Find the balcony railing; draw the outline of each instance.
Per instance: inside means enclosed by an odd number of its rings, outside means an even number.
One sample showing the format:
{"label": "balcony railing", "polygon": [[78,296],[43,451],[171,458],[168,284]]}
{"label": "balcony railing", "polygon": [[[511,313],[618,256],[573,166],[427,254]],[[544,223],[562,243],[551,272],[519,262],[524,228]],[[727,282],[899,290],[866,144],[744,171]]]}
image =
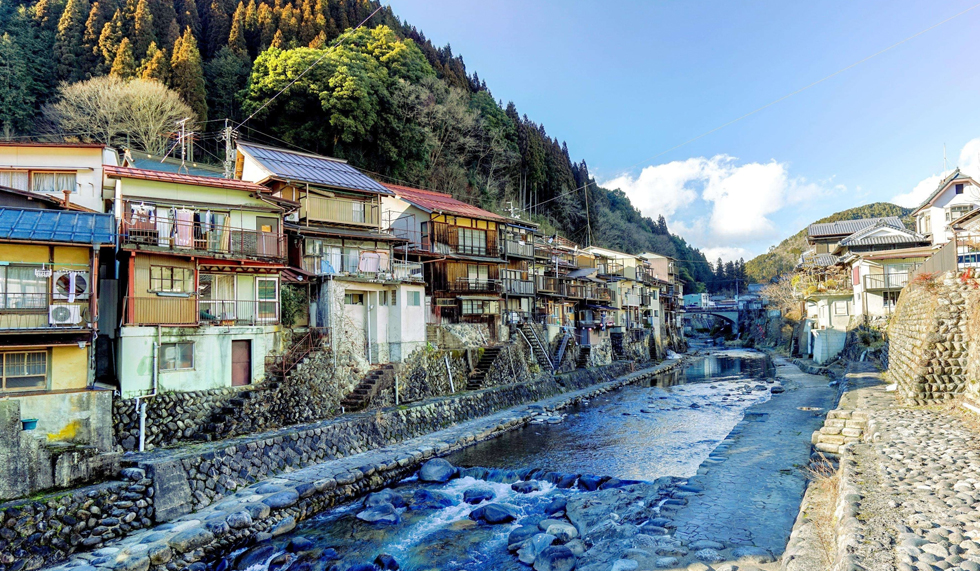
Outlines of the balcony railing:
{"label": "balcony railing", "polygon": [[640,305],[640,296],[636,294],[630,293],[624,293],[622,297],[622,302],[623,306],[630,306],[635,307]]}
{"label": "balcony railing", "polygon": [[424,281],[423,268],[422,263],[404,262],[394,262],[392,265],[392,272],[395,279],[406,281],[415,281],[420,282]]}
{"label": "balcony railing", "polygon": [[337,198],[329,198],[312,195],[300,198],[300,218],[312,221],[375,227],[379,226],[379,208],[377,204],[361,201],[349,200]]}
{"label": "balcony railing", "polygon": [[251,325],[271,325],[279,322],[279,302],[275,300],[262,301],[250,300],[224,300],[200,299],[193,296],[181,297],[146,296],[148,297],[126,297],[124,301],[124,313],[127,325],[164,325],[185,326],[208,325],[246,326]]}
{"label": "balcony railing", "polygon": [[565,282],[556,277],[535,275],[536,290],[540,293],[544,293],[564,296],[566,293]]}
{"label": "balcony railing", "polygon": [[601,275],[616,277],[625,277],[625,266],[622,261],[610,260],[599,262],[597,262],[598,274]]}
{"label": "balcony railing", "polygon": [[599,301],[609,303],[612,301],[612,290],[608,288],[599,286],[593,286],[588,299],[593,299]]}
{"label": "balcony railing", "polygon": [[83,299],[77,298],[71,302],[61,296],[55,296],[49,293],[8,293],[0,295],[0,331],[49,330],[84,329],[90,320],[89,300],[86,295]]}
{"label": "balcony railing", "polygon": [[865,283],[864,284],[866,290],[899,290],[905,287],[909,282],[909,272],[900,272],[902,273],[880,274],[873,274],[864,276]]}
{"label": "balcony railing", "polygon": [[264,232],[232,227],[225,225],[220,226],[199,222],[168,222],[164,224],[131,218],[120,223],[120,240],[123,245],[130,245],[188,253],[203,252],[214,255],[236,258],[254,258],[275,261],[286,261],[286,239],[280,232]]}
{"label": "balcony railing", "polygon": [[534,281],[530,280],[510,279],[504,279],[504,290],[507,294],[512,295],[533,296],[535,291],[534,285]]}
{"label": "balcony railing", "polygon": [[455,281],[450,283],[450,291],[466,293],[485,293],[498,295],[502,293],[502,285],[499,280],[495,280],[472,278],[457,278]]}
{"label": "balcony railing", "polygon": [[504,248],[507,255],[512,257],[533,258],[535,250],[532,243],[521,242],[512,240],[504,240]]}
{"label": "balcony railing", "polygon": [[315,255],[305,255],[302,259],[302,270],[315,275],[340,275],[375,279],[380,278],[414,281],[423,281],[422,263],[391,262],[391,258],[368,250],[355,255],[339,254]]}

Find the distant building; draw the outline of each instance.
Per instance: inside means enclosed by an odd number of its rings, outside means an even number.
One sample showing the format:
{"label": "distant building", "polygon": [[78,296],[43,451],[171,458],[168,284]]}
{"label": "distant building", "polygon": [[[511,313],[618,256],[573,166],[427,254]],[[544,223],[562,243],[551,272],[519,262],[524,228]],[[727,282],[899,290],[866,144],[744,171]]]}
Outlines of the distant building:
{"label": "distant building", "polygon": [[963,173],[957,168],[940,182],[936,189],[929,196],[912,214],[915,220],[917,232],[929,238],[933,246],[940,246],[950,241],[953,237],[952,223],[980,206],[980,185],[971,177]]}

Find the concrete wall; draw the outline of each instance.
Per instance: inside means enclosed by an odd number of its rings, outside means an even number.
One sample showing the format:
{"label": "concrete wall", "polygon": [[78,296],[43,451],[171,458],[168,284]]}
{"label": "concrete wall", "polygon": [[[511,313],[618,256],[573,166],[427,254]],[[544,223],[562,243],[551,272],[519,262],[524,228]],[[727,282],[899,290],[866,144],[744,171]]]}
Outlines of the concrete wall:
{"label": "concrete wall", "polygon": [[813,340],[813,360],[818,364],[823,364],[834,360],[844,348],[847,333],[843,331],[834,329],[812,330]]}
{"label": "concrete wall", "polygon": [[[252,383],[258,383],[265,379],[265,357],[282,351],[281,326],[277,325],[262,326],[216,326],[179,328],[171,327],[160,328],[160,343],[184,341],[194,341],[194,369],[162,371],[158,373],[158,391],[196,391],[228,387],[232,386],[231,345],[232,340],[250,340],[252,344]],[[153,346],[157,338],[157,327],[122,327],[120,333],[117,358],[122,397],[129,398],[151,390],[154,364]]]}

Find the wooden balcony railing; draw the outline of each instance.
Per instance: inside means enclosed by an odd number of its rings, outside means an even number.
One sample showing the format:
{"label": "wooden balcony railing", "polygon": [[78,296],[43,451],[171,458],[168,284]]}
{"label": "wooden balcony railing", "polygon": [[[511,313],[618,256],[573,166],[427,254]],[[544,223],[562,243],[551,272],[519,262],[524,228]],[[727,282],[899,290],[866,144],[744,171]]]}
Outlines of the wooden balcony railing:
{"label": "wooden balcony railing", "polygon": [[274,261],[286,261],[286,241],[284,235],[278,232],[266,232],[223,225],[219,226],[198,222],[169,222],[165,225],[131,218],[122,220],[120,224],[120,240],[123,245],[132,245],[144,248],[159,249],[185,253],[200,252],[225,257],[251,259],[253,258]]}
{"label": "wooden balcony railing", "polygon": [[310,195],[310,196],[300,198],[300,218],[318,222],[324,222],[351,225],[378,227],[380,218],[378,205],[368,202]]}
{"label": "wooden balcony railing", "polygon": [[208,325],[234,325],[238,326],[271,325],[279,322],[280,309],[278,300],[259,301],[255,300],[204,300],[194,296],[179,297],[147,296],[145,297],[125,297],[124,302],[124,316],[127,325],[181,325],[185,326]]}
{"label": "wooden balcony railing", "polygon": [[467,278],[457,278],[454,282],[450,282],[450,291],[461,293],[474,293],[501,294],[503,290],[500,280],[479,279]]}
{"label": "wooden balcony railing", "polygon": [[504,240],[504,248],[506,255],[512,257],[533,258],[535,253],[534,245],[530,243],[522,243],[518,241],[510,240]]}
{"label": "wooden balcony railing", "polygon": [[530,280],[510,279],[504,279],[504,290],[507,294],[512,295],[533,296],[535,290],[534,285],[534,281]]}

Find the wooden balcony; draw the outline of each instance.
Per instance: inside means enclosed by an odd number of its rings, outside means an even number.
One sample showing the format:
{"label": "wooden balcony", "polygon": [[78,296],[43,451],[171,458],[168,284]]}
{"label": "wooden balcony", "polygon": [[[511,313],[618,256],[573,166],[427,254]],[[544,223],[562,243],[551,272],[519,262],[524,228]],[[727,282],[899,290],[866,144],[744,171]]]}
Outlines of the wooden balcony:
{"label": "wooden balcony", "polygon": [[300,198],[300,209],[299,214],[300,218],[315,222],[321,222],[370,227],[378,227],[380,219],[378,204],[368,202],[336,198],[330,198],[311,195]]}
{"label": "wooden balcony", "polygon": [[529,259],[534,257],[535,253],[534,245],[530,243],[522,243],[518,241],[510,240],[504,240],[504,251],[508,257],[528,258]]}
{"label": "wooden balcony", "polygon": [[148,296],[144,297],[125,297],[124,302],[125,325],[203,326],[207,325],[240,326],[273,325],[278,323],[280,311],[278,300],[259,301],[255,300],[224,300],[202,299],[195,296],[177,297]]}
{"label": "wooden balcony", "polygon": [[120,244],[142,250],[165,251],[190,255],[201,254],[225,258],[242,259],[257,259],[269,261],[284,262],[286,258],[286,240],[284,235],[277,231],[269,232],[232,227],[227,224],[220,226],[198,222],[179,222],[157,223],[131,217],[120,222]]}
{"label": "wooden balcony", "polygon": [[520,296],[534,296],[535,291],[535,287],[534,281],[530,280],[508,279],[504,279],[504,290],[506,294]]}
{"label": "wooden balcony", "polygon": [[473,293],[499,295],[504,291],[500,280],[495,280],[472,278],[457,278],[454,282],[450,282],[450,291],[458,293]]}

